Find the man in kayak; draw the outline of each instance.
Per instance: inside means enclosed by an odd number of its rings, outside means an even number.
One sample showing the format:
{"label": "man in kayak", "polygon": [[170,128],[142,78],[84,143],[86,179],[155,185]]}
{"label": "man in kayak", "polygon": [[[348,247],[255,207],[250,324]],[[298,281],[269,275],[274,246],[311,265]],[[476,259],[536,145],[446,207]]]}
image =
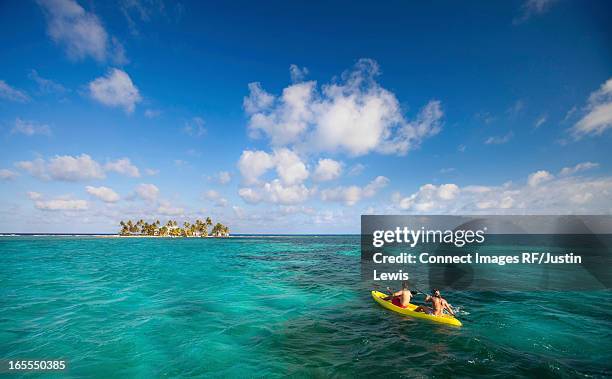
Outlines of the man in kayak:
{"label": "man in kayak", "polygon": [[450,305],[445,299],[441,297],[439,289],[434,289],[433,295],[426,295],[425,302],[432,302],[432,308],[425,306],[418,306],[414,311],[418,312],[422,312],[430,315],[439,316],[443,315],[443,311],[447,310],[453,317],[455,314]]}
{"label": "man in kayak", "polygon": [[[412,295],[411,291],[408,288],[408,281],[402,281],[402,289],[391,294],[387,299],[391,301],[394,305],[399,306],[405,308],[410,302]],[[390,288],[387,287],[388,290],[391,291]]]}

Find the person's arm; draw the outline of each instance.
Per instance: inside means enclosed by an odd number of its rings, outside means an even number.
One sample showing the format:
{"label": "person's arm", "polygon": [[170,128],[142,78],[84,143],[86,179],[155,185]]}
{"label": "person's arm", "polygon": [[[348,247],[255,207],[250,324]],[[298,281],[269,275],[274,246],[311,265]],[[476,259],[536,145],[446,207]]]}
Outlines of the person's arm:
{"label": "person's arm", "polygon": [[448,312],[453,316],[455,316],[455,313],[452,308],[448,302],[444,301],[444,308],[447,309]]}
{"label": "person's arm", "polygon": [[401,291],[397,291],[393,293],[393,296],[398,296],[402,295],[402,291],[400,290]]}
{"label": "person's arm", "polygon": [[432,297],[431,299],[431,296],[426,294],[425,297],[425,298],[424,302],[428,302],[431,301]]}

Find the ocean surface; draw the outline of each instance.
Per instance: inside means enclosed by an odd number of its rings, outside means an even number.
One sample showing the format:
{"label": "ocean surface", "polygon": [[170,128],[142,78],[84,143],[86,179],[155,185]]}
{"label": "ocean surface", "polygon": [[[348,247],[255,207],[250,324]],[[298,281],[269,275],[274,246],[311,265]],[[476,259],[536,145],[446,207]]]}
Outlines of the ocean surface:
{"label": "ocean surface", "polygon": [[459,316],[465,326],[454,328],[402,317],[377,306],[370,297],[370,285],[361,281],[359,236],[299,236],[217,239],[161,239],[30,236],[26,237],[0,237],[0,359],[66,359],[69,371],[44,377],[237,377],[448,377],[600,377],[612,375],[612,296],[610,291],[569,292],[445,292],[445,297],[461,310]]}

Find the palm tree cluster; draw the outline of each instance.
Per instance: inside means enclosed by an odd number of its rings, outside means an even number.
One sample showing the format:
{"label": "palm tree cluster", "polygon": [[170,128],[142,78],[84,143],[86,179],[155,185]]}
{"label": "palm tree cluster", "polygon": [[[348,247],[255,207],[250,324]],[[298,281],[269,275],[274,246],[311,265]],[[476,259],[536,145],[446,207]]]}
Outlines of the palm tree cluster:
{"label": "palm tree cluster", "polygon": [[[159,220],[149,223],[141,219],[136,222],[131,220],[125,221],[120,221],[121,231],[118,233],[123,236],[136,235],[180,237],[206,237],[210,236],[219,237],[224,237],[229,236],[229,228],[221,223],[217,223],[213,225],[211,218],[207,217],[204,221],[197,219],[193,224],[185,221],[180,228],[176,220],[169,220],[162,226]],[[210,235],[208,232],[208,227],[212,227]]]}

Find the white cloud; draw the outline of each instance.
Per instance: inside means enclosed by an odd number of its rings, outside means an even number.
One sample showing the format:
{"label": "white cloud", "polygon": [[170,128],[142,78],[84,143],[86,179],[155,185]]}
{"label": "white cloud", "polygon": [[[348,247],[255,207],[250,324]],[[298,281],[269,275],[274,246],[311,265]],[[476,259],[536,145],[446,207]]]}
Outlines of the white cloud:
{"label": "white cloud", "polygon": [[46,161],[40,158],[30,161],[21,161],[16,163],[17,167],[26,171],[37,178],[45,180],[54,180],[75,182],[74,181],[97,179],[101,179],[105,177],[104,171],[100,164],[95,161],[88,154],[82,154],[79,156],[56,156]]}
{"label": "white cloud", "polygon": [[491,136],[487,138],[484,142],[484,143],[489,145],[492,144],[496,145],[499,144],[504,144],[508,142],[512,139],[513,135],[513,134],[512,130],[505,135],[501,136]]}
{"label": "white cloud", "polygon": [[148,201],[155,201],[159,195],[159,191],[158,187],[153,184],[143,184],[145,183],[138,185],[135,190],[136,194],[141,198]]}
{"label": "white cloud", "polygon": [[285,185],[280,179],[275,179],[270,182],[266,182],[262,186],[253,188],[253,187],[239,188],[239,194],[246,202],[254,204],[264,201],[269,203],[289,205],[301,203],[306,201],[314,191],[308,188],[303,184]]}
{"label": "white cloud", "polygon": [[406,211],[411,213],[434,214],[467,214],[471,213],[498,214],[514,214],[518,213],[539,214],[562,214],[571,213],[606,214],[612,212],[611,200],[612,196],[612,178],[607,177],[594,179],[579,177],[568,176],[556,178],[543,169],[540,174],[529,178],[542,178],[534,185],[529,179],[525,185],[515,185],[508,183],[497,186],[475,186],[457,187],[453,191],[453,195],[445,199],[441,192],[441,186],[426,184],[413,194],[406,196],[396,193],[392,199],[398,210]]}
{"label": "white cloud", "polygon": [[588,103],[584,110],[586,113],[570,130],[575,138],[579,139],[585,136],[596,136],[601,134],[612,127],[612,78],[606,81],[600,88],[589,96]]}
{"label": "white cloud", "polygon": [[84,200],[77,199],[73,199],[67,196],[57,198],[49,200],[44,200],[42,194],[35,192],[28,192],[29,198],[34,201],[34,207],[40,210],[51,211],[82,211],[88,209],[88,202]]}
{"label": "white cloud", "polygon": [[0,80],[0,98],[7,100],[24,103],[29,101],[30,99],[26,92],[14,88],[7,84],[4,80]]}
{"label": "white cloud", "polygon": [[141,97],[138,89],[133,83],[128,74],[124,71],[119,69],[113,68],[107,72],[105,76],[96,79],[89,83],[88,87],[92,98],[107,106],[114,107],[121,107],[128,113],[132,113],[137,103],[141,101]]}
{"label": "white cloud", "polygon": [[47,20],[47,32],[53,41],[64,47],[69,58],[75,60],[79,60],[90,57],[99,62],[110,60],[115,63],[120,64],[127,63],[124,48],[117,38],[109,36],[98,17],[93,13],[87,11],[74,0],[38,0]]}
{"label": "white cloud", "polygon": [[325,201],[330,201],[341,202],[349,206],[352,206],[364,198],[368,198],[372,197],[381,189],[385,187],[389,183],[389,179],[383,176],[379,176],[364,187],[352,186],[345,187],[343,186],[321,190],[321,199]]}
{"label": "white cloud", "polygon": [[294,83],[302,82],[306,76],[309,72],[309,70],[305,67],[300,68],[300,67],[294,64],[290,64],[290,73],[291,81]]}
{"label": "white cloud", "polygon": [[115,191],[108,187],[103,186],[97,187],[90,186],[86,186],[86,191],[90,194],[105,202],[110,203],[114,203],[119,201],[120,197]]}
{"label": "white cloud", "polygon": [[560,171],[559,175],[563,176],[567,176],[572,175],[579,172],[588,170],[593,169],[599,167],[599,163],[589,162],[583,162],[571,167],[565,167]]}
{"label": "white cloud", "polygon": [[206,128],[204,127],[205,123],[204,119],[200,117],[194,117],[185,123],[183,130],[183,132],[191,136],[200,137],[206,134]]}
{"label": "white cloud", "polygon": [[154,169],[149,168],[145,169],[145,174],[149,176],[153,176],[159,174],[159,170],[155,169]]}
{"label": "white cloud", "polygon": [[19,174],[8,169],[0,169],[0,180],[12,180],[19,176]]}
{"label": "white cloud", "polygon": [[532,187],[538,186],[542,183],[552,180],[554,177],[552,174],[545,170],[540,170],[538,171],[533,173],[528,176],[528,185]]}
{"label": "white cloud", "polygon": [[301,203],[307,200],[311,192],[307,187],[302,184],[290,185],[284,185],[280,180],[276,179],[271,182],[264,185],[264,192],[267,196],[269,202],[287,205]]}
{"label": "white cloud", "polygon": [[272,155],[263,151],[253,151],[247,150],[243,151],[238,163],[238,167],[246,184],[251,185],[259,182],[259,178],[269,170],[275,168],[278,175],[285,185],[292,185],[301,183],[309,177],[308,167],[295,152],[286,148],[274,149]]}
{"label": "white cloud", "polygon": [[307,168],[298,155],[289,149],[283,148],[274,151],[274,158],[277,174],[285,185],[292,185],[301,183],[309,177],[309,173]]}
{"label": "white cloud", "polygon": [[256,190],[257,189],[251,188],[240,188],[238,192],[240,197],[247,202],[253,204],[261,202],[263,198],[261,193]]}
{"label": "white cloud", "polygon": [[419,191],[409,196],[403,197],[398,193],[393,195],[394,203],[395,201],[400,209],[413,210],[420,212],[428,212],[432,211],[441,204],[453,201],[458,195],[460,191],[459,187],[454,184],[445,184],[437,186],[432,184],[427,184],[420,187]]}
{"label": "white cloud", "polygon": [[359,175],[365,170],[366,166],[360,163],[358,163],[354,165],[349,169],[348,174],[350,176],[355,176]]}
{"label": "white cloud", "polygon": [[108,162],[103,166],[92,158],[87,154],[82,154],[78,156],[63,155],[65,156],[56,156],[47,160],[39,158],[29,161],[20,161],[15,163],[15,166],[42,180],[79,181],[98,179],[102,179],[106,177],[106,172],[111,171],[132,177],[139,177],[140,173],[137,167],[131,164],[129,158],[123,158]]}
{"label": "white cloud", "polygon": [[114,38],[110,39],[101,22],[96,15],[85,10],[75,0],[37,0],[47,17],[47,32],[53,41],[64,46],[69,57],[75,60],[91,57],[100,62],[104,61],[109,58],[118,61],[124,60],[122,48]]}
{"label": "white cloud", "polygon": [[104,167],[106,171],[111,171],[132,177],[140,177],[140,172],[138,168],[131,163],[130,159],[126,158],[122,158],[114,161],[108,162]]}
{"label": "white cloud", "polygon": [[224,185],[230,182],[231,180],[231,175],[229,172],[225,171],[219,171],[215,176],[215,180],[220,184]]}
{"label": "white cloud", "polygon": [[28,121],[17,118],[12,129],[11,130],[11,134],[15,134],[19,133],[28,136],[32,136],[37,134],[42,135],[51,136],[51,130],[49,126],[45,124],[40,124],[32,121]]}
{"label": "white cloud", "polygon": [[378,64],[371,59],[360,59],[352,70],[344,73],[340,81],[322,85],[319,92],[315,81],[295,83],[285,88],[278,99],[264,91],[259,83],[249,84],[250,95],[244,99],[244,108],[250,118],[248,126],[252,137],[263,135],[269,137],[273,146],[295,145],[299,150],[330,151],[345,151],[352,155],[362,155],[374,151],[386,154],[404,154],[418,146],[422,140],[438,133],[441,127],[443,114],[439,101],[431,101],[424,107],[413,121],[406,120],[402,113],[397,99],[393,93],[381,87],[375,80],[379,72]]}
{"label": "white cloud", "polygon": [[223,207],[227,206],[228,202],[227,199],[223,198],[217,191],[213,190],[209,190],[204,193],[204,197],[209,200],[213,202],[217,207]]}
{"label": "white cloud", "polygon": [[157,211],[160,215],[169,216],[176,216],[183,215],[185,211],[184,212],[184,208],[178,207],[177,207],[166,201],[161,201],[159,207],[158,206]]}
{"label": "white cloud", "polygon": [[257,82],[248,84],[249,92],[249,96],[244,98],[243,103],[244,108],[247,113],[252,114],[256,113],[268,108],[273,104],[274,100],[274,96],[273,96],[262,89],[261,84]]}
{"label": "white cloud", "polygon": [[271,155],[263,151],[258,151],[244,150],[238,162],[238,167],[244,180],[247,185],[253,184],[258,182],[260,176],[262,175],[274,166],[274,161]]}
{"label": "white cloud", "polygon": [[31,175],[36,177],[40,179],[46,180],[50,179],[46,169],[47,165],[45,161],[40,158],[30,161],[19,161],[15,163],[15,167],[27,171]]}
{"label": "white cloud", "polygon": [[332,159],[319,159],[318,163],[316,167],[313,175],[313,179],[320,182],[333,180],[339,177],[342,171],[342,164],[339,162]]}

